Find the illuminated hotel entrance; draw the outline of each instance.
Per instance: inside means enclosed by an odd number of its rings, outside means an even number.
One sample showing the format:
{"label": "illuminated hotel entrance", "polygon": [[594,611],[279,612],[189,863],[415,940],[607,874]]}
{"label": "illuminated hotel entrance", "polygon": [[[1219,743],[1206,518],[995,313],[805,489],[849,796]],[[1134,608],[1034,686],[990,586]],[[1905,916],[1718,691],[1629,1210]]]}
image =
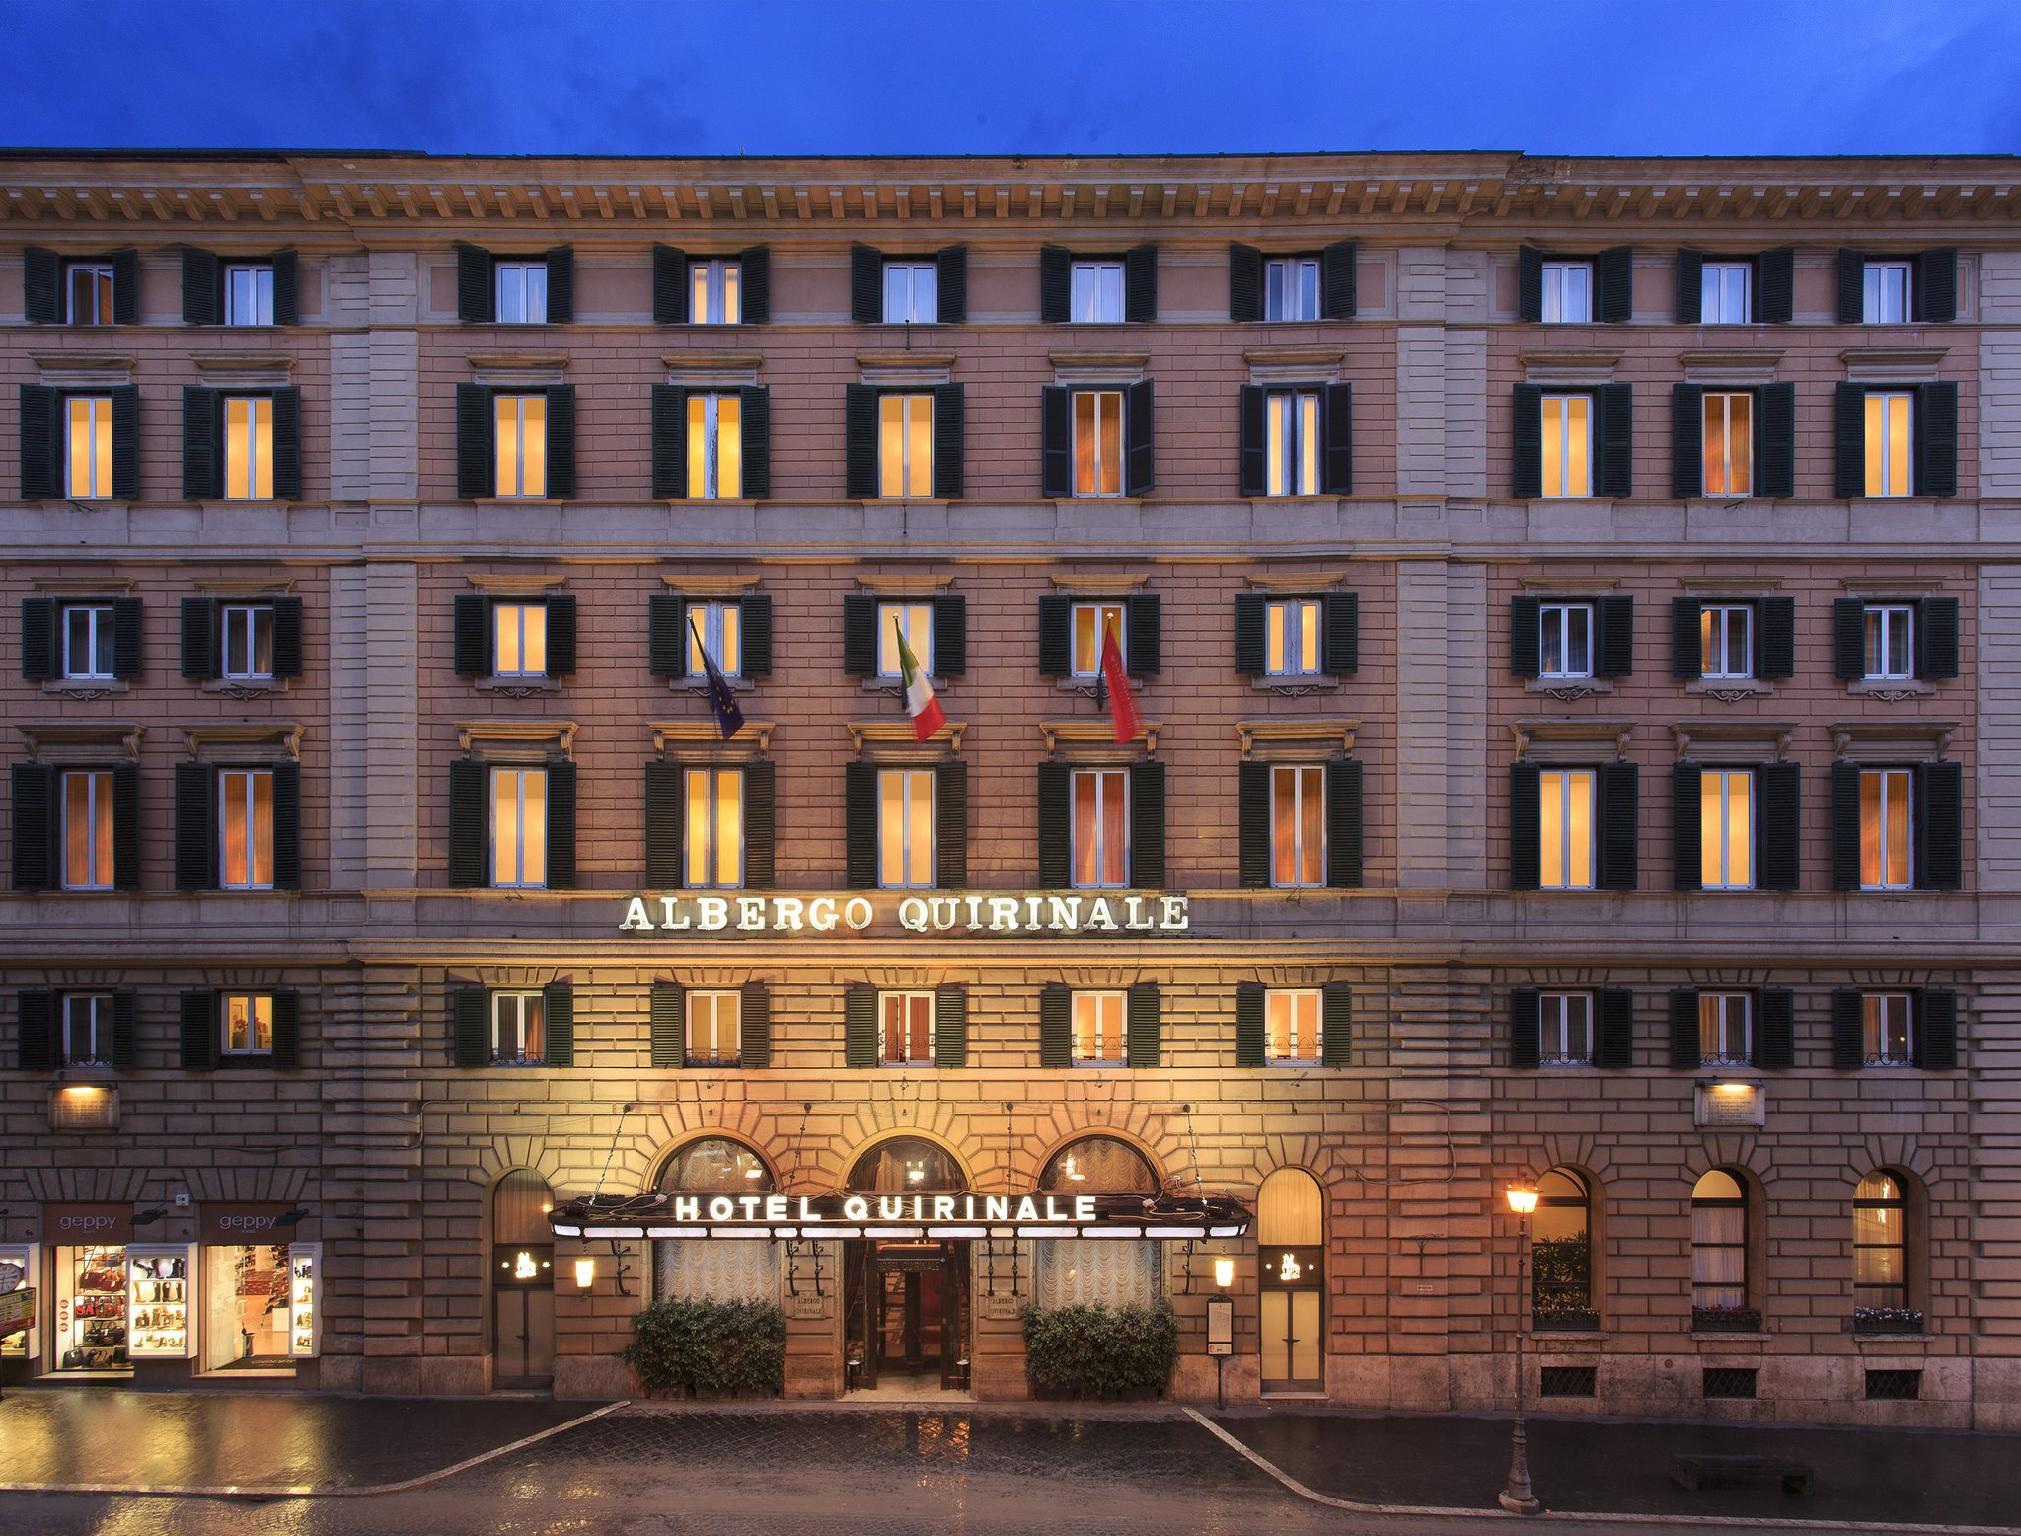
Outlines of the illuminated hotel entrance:
{"label": "illuminated hotel entrance", "polygon": [[[849,1388],[868,1389],[898,1377],[941,1390],[966,1390],[969,1384],[970,1261],[968,1241],[875,1237],[875,1227],[845,1245],[845,1350]],[[961,1169],[945,1151],[924,1139],[898,1137],[880,1144],[860,1157],[847,1182],[850,1192],[897,1194],[958,1193],[968,1186]]]}

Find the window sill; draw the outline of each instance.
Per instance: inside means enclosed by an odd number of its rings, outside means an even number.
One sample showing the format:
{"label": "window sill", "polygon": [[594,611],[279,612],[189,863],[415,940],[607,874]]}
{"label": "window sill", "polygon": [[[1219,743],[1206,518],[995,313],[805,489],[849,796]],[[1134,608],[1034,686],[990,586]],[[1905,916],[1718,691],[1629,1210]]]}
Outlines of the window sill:
{"label": "window sill", "polygon": [[1587,697],[1612,695],[1615,686],[1611,680],[1595,676],[1583,677],[1542,677],[1526,679],[1524,685],[1526,694],[1549,696],[1565,702]]}
{"label": "window sill", "polygon": [[743,510],[754,510],[762,504],[758,499],[750,497],[702,497],[678,496],[658,499],[664,504],[671,507],[714,508],[731,508]]}
{"label": "window sill", "polygon": [[1685,688],[1686,693],[1728,702],[1737,702],[1745,698],[1770,696],[1774,691],[1772,685],[1766,681],[1754,678],[1700,678],[1686,683]]}
{"label": "window sill", "polygon": [[43,681],[41,688],[44,695],[84,700],[92,700],[123,695],[129,691],[129,684],[124,680],[114,678],[102,679],[87,679],[66,678]]}
{"label": "window sill", "polygon": [[205,681],[202,685],[202,692],[243,701],[255,698],[285,695],[289,690],[289,682],[285,679],[271,678],[257,679],[253,678],[235,679],[216,678]]}
{"label": "window sill", "polygon": [[480,692],[495,693],[508,697],[521,698],[561,692],[561,680],[545,676],[505,677],[491,676],[474,680],[473,686]]}
{"label": "window sill", "polygon": [[[887,694],[897,697],[903,697],[904,685],[902,679],[896,676],[886,677],[879,676],[860,679],[859,692],[866,694]],[[948,686],[948,679],[928,674],[926,680],[937,694]]]}
{"label": "window sill", "polygon": [[494,1059],[485,1064],[491,1068],[509,1070],[519,1070],[538,1069],[548,1065],[544,1060],[528,1059]]}
{"label": "window sill", "polygon": [[[707,677],[669,677],[668,686],[673,691],[705,695],[711,690]],[[756,690],[756,680],[740,676],[735,676],[724,679],[733,693],[750,693]]]}
{"label": "window sill", "polygon": [[723,1058],[685,1058],[682,1063],[682,1070],[732,1070],[742,1067],[741,1057],[725,1057]]}
{"label": "window sill", "polygon": [[1848,695],[1873,698],[1891,702],[1913,697],[1934,695],[1938,690],[1932,683],[1921,679],[1907,678],[1903,679],[1861,679],[1848,682],[1845,687]]}
{"label": "window sill", "polygon": [[1342,679],[1336,675],[1322,673],[1298,676],[1254,676],[1250,682],[1251,691],[1289,697],[1296,697],[1337,690],[1342,686]]}
{"label": "window sill", "polygon": [[222,1071],[241,1070],[271,1070],[275,1064],[271,1052],[249,1053],[232,1053],[220,1052],[215,1068]]}

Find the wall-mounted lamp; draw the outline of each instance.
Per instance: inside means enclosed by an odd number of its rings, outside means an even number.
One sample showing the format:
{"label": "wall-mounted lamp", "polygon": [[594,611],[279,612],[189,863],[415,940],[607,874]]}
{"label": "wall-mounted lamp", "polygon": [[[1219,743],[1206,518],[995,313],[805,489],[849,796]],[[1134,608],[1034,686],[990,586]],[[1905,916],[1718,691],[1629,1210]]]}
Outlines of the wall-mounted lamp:
{"label": "wall-mounted lamp", "polygon": [[1231,1257],[1215,1257],[1213,1268],[1215,1285],[1224,1290],[1233,1284],[1235,1273],[1235,1260]]}
{"label": "wall-mounted lamp", "polygon": [[1538,1192],[1535,1186],[1516,1184],[1508,1187],[1506,1193],[1507,1202],[1511,1211],[1520,1216],[1527,1216],[1534,1212],[1538,1203]]}
{"label": "wall-mounted lamp", "polygon": [[591,1255],[578,1256],[574,1261],[574,1277],[577,1288],[587,1290],[593,1286],[595,1277],[595,1261]]}

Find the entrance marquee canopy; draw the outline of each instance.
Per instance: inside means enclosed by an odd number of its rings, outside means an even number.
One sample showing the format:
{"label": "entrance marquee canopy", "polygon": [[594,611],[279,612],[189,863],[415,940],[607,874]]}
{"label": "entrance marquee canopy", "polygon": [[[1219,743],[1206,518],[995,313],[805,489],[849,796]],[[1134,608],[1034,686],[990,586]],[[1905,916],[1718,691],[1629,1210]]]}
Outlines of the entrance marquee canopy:
{"label": "entrance marquee canopy", "polygon": [[1102,1238],[1170,1240],[1241,1237],[1248,1229],[1251,1212],[1238,1200],[1223,1195],[1031,1193],[1027,1194],[917,1193],[689,1194],[654,1192],[628,1196],[586,1196],[556,1206],[549,1219],[556,1236],[589,1239],[871,1239]]}

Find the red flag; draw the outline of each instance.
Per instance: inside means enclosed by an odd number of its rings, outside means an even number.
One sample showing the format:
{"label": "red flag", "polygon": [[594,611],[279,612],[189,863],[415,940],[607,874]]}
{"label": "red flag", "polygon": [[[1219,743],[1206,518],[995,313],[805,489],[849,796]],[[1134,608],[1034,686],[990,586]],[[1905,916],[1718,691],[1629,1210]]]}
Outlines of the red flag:
{"label": "red flag", "polygon": [[1117,642],[1114,626],[1105,627],[1100,666],[1114,725],[1114,740],[1118,743],[1129,743],[1139,734],[1140,726],[1134,699]]}

